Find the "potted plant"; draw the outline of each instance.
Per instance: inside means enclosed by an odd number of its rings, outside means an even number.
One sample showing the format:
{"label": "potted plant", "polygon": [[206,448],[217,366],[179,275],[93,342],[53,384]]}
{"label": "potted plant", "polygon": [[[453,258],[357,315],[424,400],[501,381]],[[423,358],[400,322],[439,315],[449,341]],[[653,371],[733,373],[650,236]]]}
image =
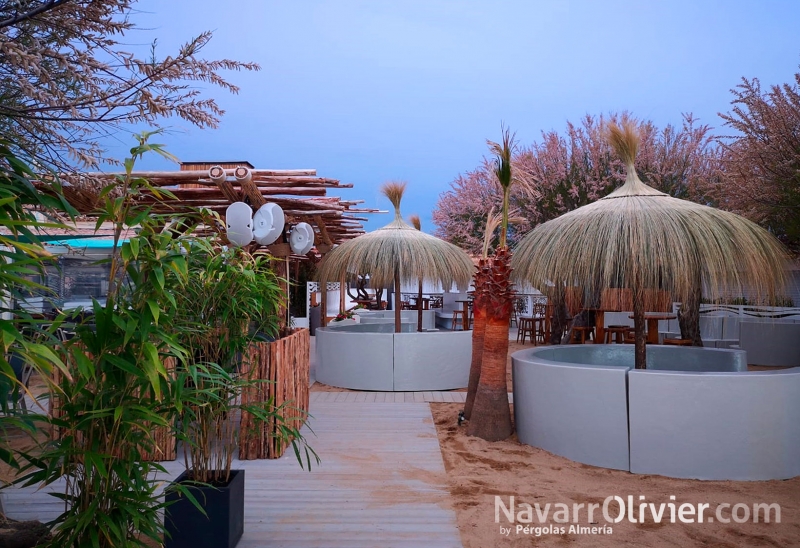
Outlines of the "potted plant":
{"label": "potted plant", "polygon": [[[234,547],[243,533],[244,487],[244,470],[232,470],[233,456],[238,444],[238,425],[233,418],[240,412],[250,413],[256,426],[271,420],[280,425],[274,435],[290,437],[302,464],[296,444],[306,444],[299,431],[289,426],[283,417],[291,411],[283,406],[275,407],[272,400],[240,404],[242,391],[263,380],[242,378],[238,373],[240,358],[252,341],[273,337],[278,333],[278,311],[284,302],[276,274],[270,269],[268,256],[254,256],[239,248],[223,250],[212,239],[198,241],[188,255],[189,285],[176,299],[182,314],[174,326],[181,345],[187,352],[187,357],[178,367],[179,384],[183,389],[180,439],[184,441],[185,472],[175,480],[174,487],[167,494],[165,520],[167,547]],[[310,468],[310,456],[315,454],[306,447],[306,463]]]}

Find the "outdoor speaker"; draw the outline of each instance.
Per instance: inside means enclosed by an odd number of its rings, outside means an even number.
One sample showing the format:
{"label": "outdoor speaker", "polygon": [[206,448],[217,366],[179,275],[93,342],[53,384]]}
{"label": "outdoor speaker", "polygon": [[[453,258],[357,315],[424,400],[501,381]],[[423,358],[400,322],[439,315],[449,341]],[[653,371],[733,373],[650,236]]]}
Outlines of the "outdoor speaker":
{"label": "outdoor speaker", "polygon": [[308,223],[302,222],[294,226],[290,235],[289,241],[292,252],[298,255],[304,255],[310,251],[314,244],[314,232],[312,227]]}
{"label": "outdoor speaker", "polygon": [[267,203],[259,208],[253,218],[253,234],[256,241],[261,245],[269,245],[276,241],[283,231],[285,220],[283,210],[277,204],[271,203]]}
{"label": "outdoor speaker", "polygon": [[226,210],[226,235],[228,240],[235,246],[243,246],[249,244],[253,239],[253,227],[252,210],[250,206],[243,202],[233,202]]}

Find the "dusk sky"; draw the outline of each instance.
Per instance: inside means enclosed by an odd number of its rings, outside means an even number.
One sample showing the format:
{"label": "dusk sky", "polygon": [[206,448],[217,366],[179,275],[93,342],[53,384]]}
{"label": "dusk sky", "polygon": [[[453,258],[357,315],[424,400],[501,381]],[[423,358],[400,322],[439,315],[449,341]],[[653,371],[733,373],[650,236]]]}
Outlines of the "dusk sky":
{"label": "dusk sky", "polygon": [[[499,140],[501,121],[515,131],[522,146],[539,139],[542,131],[564,131],[567,121],[579,122],[582,117],[626,110],[657,125],[680,124],[685,112],[727,134],[716,113],[730,110],[731,90],[744,77],[759,77],[763,86],[792,82],[800,61],[800,2],[795,0],[547,1],[271,1],[147,0],[137,3],[136,24],[150,31],[122,40],[142,44],[157,37],[160,56],[174,53],[180,44],[203,31],[212,30],[215,36],[204,52],[205,59],[225,58],[260,63],[261,72],[226,74],[242,90],[237,96],[209,87],[207,91],[227,111],[217,130],[199,130],[178,119],[167,121],[171,133],[157,139],[183,161],[247,160],[260,169],[316,168],[319,175],[355,184],[341,195],[349,199],[364,199],[366,206],[391,209],[377,189],[386,180],[401,179],[409,182],[403,215],[420,214],[425,232],[433,232],[431,214],[438,197],[458,174],[476,168],[487,153],[486,139]],[[122,131],[114,154],[121,157],[132,143]],[[372,215],[368,231],[389,223],[390,215]],[[149,169],[172,168],[152,157],[138,166]]]}

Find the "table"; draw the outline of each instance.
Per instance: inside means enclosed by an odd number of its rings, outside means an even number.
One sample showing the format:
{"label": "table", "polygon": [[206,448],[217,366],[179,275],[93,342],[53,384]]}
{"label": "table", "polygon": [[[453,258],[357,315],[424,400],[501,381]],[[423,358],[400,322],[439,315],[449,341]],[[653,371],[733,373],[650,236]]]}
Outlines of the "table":
{"label": "table", "polygon": [[[675,314],[667,313],[645,313],[645,319],[647,322],[647,338],[646,342],[650,344],[658,344],[659,340],[658,335],[658,322],[662,320],[669,320],[678,318]],[[629,315],[629,318],[633,319],[635,315]]]}
{"label": "table", "polygon": [[469,306],[472,300],[457,300],[456,303],[462,303],[463,309],[463,329],[466,330],[470,329],[469,316]]}

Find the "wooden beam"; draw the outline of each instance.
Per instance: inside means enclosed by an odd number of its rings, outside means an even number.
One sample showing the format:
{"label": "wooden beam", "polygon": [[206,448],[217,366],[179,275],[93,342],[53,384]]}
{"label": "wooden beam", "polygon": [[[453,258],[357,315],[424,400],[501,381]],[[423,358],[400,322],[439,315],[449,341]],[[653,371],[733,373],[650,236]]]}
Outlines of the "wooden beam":
{"label": "wooden beam", "polygon": [[328,232],[327,227],[321,215],[315,215],[314,220],[320,230],[321,235],[324,243],[328,245],[333,245],[333,243]]}

